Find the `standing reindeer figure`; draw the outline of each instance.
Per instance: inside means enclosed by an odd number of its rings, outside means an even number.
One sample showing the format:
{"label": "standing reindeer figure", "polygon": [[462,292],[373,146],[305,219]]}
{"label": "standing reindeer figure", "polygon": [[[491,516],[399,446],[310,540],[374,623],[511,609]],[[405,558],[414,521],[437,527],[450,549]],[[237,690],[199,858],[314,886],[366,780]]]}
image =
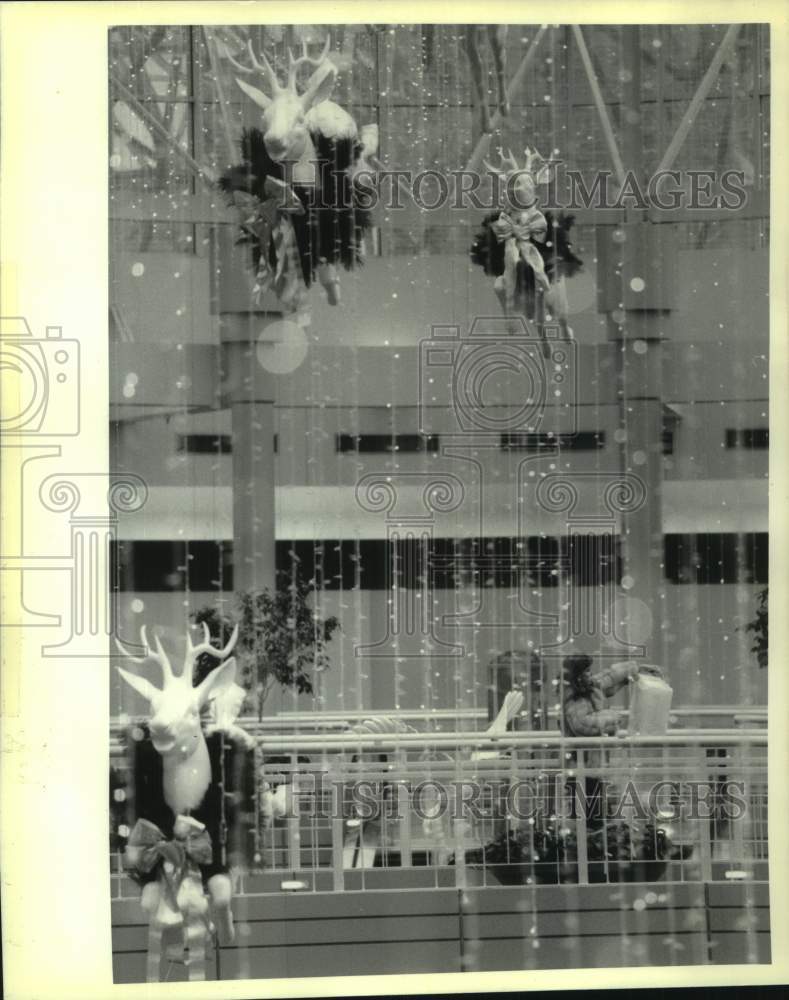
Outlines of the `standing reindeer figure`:
{"label": "standing reindeer figure", "polygon": [[[234,935],[231,908],[232,888],[224,851],[225,832],[233,818],[231,805],[240,763],[247,773],[239,784],[254,787],[254,765],[250,758],[253,741],[234,724],[245,692],[235,682],[236,660],[226,659],[237,641],[238,627],[222,649],[212,646],[208,629],[204,624],[204,641],[194,646],[187,632],[184,668],[176,675],[157,636],[151,650],[144,625],[140,632],[144,655],[136,658],[115,640],[121,652],[138,664],[152,658],[162,671],[162,687],[118,667],[121,678],[150,704],[151,715],[146,727],[132,728],[133,804],[137,820],[126,848],[126,862],[142,889],[141,904],[149,916],[148,981],[158,981],[163,930],[183,926],[190,980],[205,977],[205,942],[211,928],[210,912],[222,943],[231,943]],[[194,667],[202,655],[223,661],[195,686],[193,682]],[[200,714],[213,707],[214,724],[204,727]],[[235,757],[236,746],[225,746],[225,735],[243,751]]]}
{"label": "standing reindeer figure", "polygon": [[505,315],[521,315],[540,324],[549,319],[557,323],[565,336],[570,334],[567,323],[568,307],[564,278],[573,276],[582,266],[582,261],[572,251],[569,234],[575,218],[560,213],[557,219],[550,212],[543,214],[538,207],[537,187],[551,180],[551,166],[535,151],[527,149],[524,165],[520,167],[511,151],[495,166],[485,160],[485,165],[501,188],[500,210],[485,217],[470,250],[473,262],[483,267],[485,273],[494,276],[494,288]]}
{"label": "standing reindeer figure", "polygon": [[[353,117],[329,98],[338,72],[328,57],[330,41],[328,35],[320,57],[309,58],[305,41],[301,58],[289,54],[287,81],[283,87],[264,53],[256,57],[250,40],[248,47],[251,66],[240,65],[226,50],[226,56],[242,74],[259,73],[268,93],[238,77],[238,86],[263,112],[261,127],[244,130],[241,143],[242,164],[224,173],[219,185],[244,207],[252,196],[250,217],[244,222],[245,240],[251,244],[260,287],[273,286],[283,304],[295,310],[303,304],[303,292],[316,274],[333,306],[340,302],[340,288],[337,263],[349,269],[363,261],[363,234],[370,225],[369,192],[376,185],[371,167],[376,164],[378,133],[374,125],[359,130]],[[298,76],[302,66],[312,66],[312,75],[299,93]]]}

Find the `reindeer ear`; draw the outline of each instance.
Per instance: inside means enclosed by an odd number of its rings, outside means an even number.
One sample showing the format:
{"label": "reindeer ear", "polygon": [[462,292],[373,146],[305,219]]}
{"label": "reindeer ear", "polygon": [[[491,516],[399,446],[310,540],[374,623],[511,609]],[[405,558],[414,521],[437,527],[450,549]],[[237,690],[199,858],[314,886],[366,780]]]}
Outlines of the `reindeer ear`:
{"label": "reindeer ear", "polygon": [[336,67],[327,59],[322,65],[317,68],[310,79],[306,88],[300,99],[305,111],[317,104],[328,99],[333,89],[337,74]]}
{"label": "reindeer ear", "polygon": [[120,675],[124,681],[153,706],[157,701],[161,693],[151,682],[146,679],[130,673],[122,668],[116,667]]}
{"label": "reindeer ear", "polygon": [[556,163],[552,161],[546,161],[538,154],[533,175],[536,184],[547,184],[552,181],[556,173]]}
{"label": "reindeer ear", "polygon": [[243,80],[236,78],[236,81],[239,86],[250,99],[260,107],[265,110],[270,106],[272,102],[270,98],[257,88],[247,83]]}
{"label": "reindeer ear", "polygon": [[236,670],[236,659],[231,657],[210,673],[195,689],[198,706],[202,707],[210,698],[234,683]]}

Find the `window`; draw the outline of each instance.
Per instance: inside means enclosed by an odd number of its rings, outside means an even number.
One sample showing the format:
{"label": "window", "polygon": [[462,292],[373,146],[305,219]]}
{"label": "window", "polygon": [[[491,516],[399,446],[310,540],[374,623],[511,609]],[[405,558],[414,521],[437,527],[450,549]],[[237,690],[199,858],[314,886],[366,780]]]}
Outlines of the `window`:
{"label": "window", "polygon": [[[350,540],[279,540],[276,544],[276,572],[285,584],[295,576],[326,590],[384,590],[396,583],[399,588],[418,589],[431,585],[435,590],[467,586],[489,586],[499,589],[514,589],[520,586],[554,588],[570,575],[579,586],[594,586],[620,577],[618,538],[592,535],[563,539],[548,537],[437,538],[424,540],[414,537],[400,538],[395,545],[386,539]],[[233,590],[233,545],[231,540],[177,542],[161,541],[119,541],[113,545],[113,578],[118,580],[120,591],[153,592],[229,592]]]}
{"label": "window", "polygon": [[501,435],[500,442],[500,450],[513,451],[535,451],[558,448],[565,450],[587,451],[600,449],[605,446],[605,433],[601,431],[583,431],[575,434],[525,433],[506,433]]}
{"label": "window", "polygon": [[207,592],[232,590],[232,543],[228,541],[200,541],[180,542],[158,541],[119,541],[112,546],[113,579],[118,579],[121,591],[150,592],[187,591],[202,591]]}
{"label": "window", "polygon": [[688,535],[670,534],[665,536],[665,576],[673,583],[715,584],[720,583],[768,583],[768,533],[745,534],[694,534]]}
{"label": "window", "polygon": [[189,434],[178,436],[177,449],[179,453],[194,454],[228,454],[232,452],[232,440],[230,435]]}
{"label": "window", "polygon": [[439,435],[397,434],[363,434],[359,435],[339,434],[336,437],[336,451],[342,453],[356,452],[361,453],[415,453],[424,452],[437,453],[439,449]]}
{"label": "window", "polygon": [[740,448],[749,449],[769,449],[769,428],[749,428],[747,429],[726,429],[726,449]]}
{"label": "window", "polygon": [[675,435],[673,427],[665,423],[662,432],[662,455],[669,456],[674,454]]}
{"label": "window", "polygon": [[[232,453],[232,435],[187,434],[189,435],[178,435],[177,450],[181,454],[204,455],[228,454]],[[273,452],[278,453],[278,434],[273,435]]]}

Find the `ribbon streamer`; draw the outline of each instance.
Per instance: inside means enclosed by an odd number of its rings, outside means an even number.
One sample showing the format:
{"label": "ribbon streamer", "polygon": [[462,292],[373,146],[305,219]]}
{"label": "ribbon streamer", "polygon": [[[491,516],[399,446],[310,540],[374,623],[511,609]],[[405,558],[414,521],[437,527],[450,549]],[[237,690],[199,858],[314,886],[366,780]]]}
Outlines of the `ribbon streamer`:
{"label": "ribbon streamer", "polygon": [[517,279],[517,265],[521,259],[533,270],[536,281],[547,291],[551,285],[545,272],[542,256],[531,241],[545,242],[547,232],[547,222],[543,214],[536,208],[532,208],[522,212],[514,219],[506,213],[502,212],[498,219],[491,224],[491,228],[498,241],[505,244],[504,262],[505,266],[504,273],[498,281],[505,294],[506,311],[511,314],[514,310]]}
{"label": "ribbon streamer", "polygon": [[[290,216],[294,214],[303,214],[304,209],[296,193],[286,184],[273,178],[267,178],[265,184],[265,200],[241,191],[234,192],[234,203],[246,216],[242,222],[242,229],[259,243],[260,255],[253,293],[258,306],[265,291],[272,289],[287,313],[303,312],[307,308],[308,294],[303,275],[294,228]],[[269,262],[269,244],[273,241],[276,262],[273,270]]]}

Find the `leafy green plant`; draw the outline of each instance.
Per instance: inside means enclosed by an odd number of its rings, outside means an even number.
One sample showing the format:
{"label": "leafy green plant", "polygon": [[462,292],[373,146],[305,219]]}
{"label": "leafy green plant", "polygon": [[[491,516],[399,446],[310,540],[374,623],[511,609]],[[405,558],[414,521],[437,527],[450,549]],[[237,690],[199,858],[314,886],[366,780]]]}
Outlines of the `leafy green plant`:
{"label": "leafy green plant", "polygon": [[[234,654],[239,665],[238,679],[248,692],[249,707],[261,718],[265,700],[276,685],[295,688],[298,693],[313,693],[313,675],[330,667],[327,645],[340,623],[335,616],[322,617],[309,601],[315,591],[312,584],[295,580],[272,594],[268,589],[237,593],[233,610],[229,614],[213,606],[201,609],[193,615],[194,624],[206,623],[213,637],[223,643],[227,641],[235,625],[239,624],[239,635]],[[196,663],[196,680],[217,665],[215,660],[203,653]]]}
{"label": "leafy green plant", "polygon": [[757,593],[757,602],[756,617],[750,622],[744,626],[744,631],[753,633],[754,642],[750,651],[756,655],[759,667],[767,667],[768,660],[768,586]]}

